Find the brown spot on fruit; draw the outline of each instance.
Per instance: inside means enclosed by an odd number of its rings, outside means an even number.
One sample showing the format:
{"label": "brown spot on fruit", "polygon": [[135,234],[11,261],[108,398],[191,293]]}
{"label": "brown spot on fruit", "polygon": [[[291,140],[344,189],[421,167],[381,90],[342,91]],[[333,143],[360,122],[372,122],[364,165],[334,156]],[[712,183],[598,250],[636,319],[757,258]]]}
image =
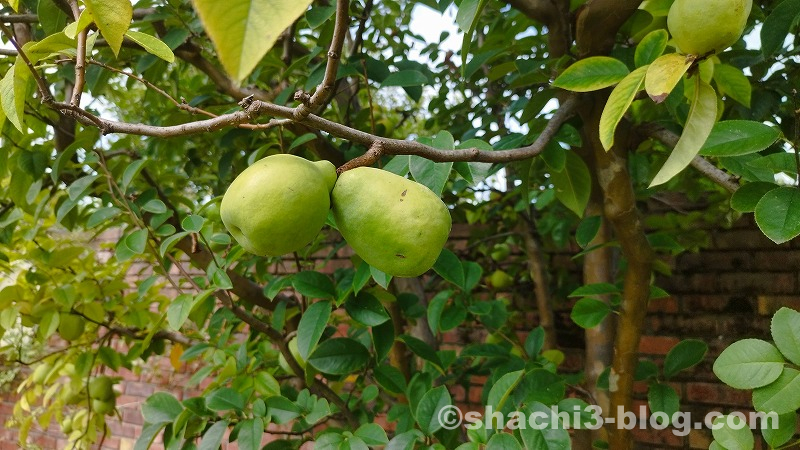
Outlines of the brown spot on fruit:
{"label": "brown spot on fruit", "polygon": [[396,254],[395,256],[399,258],[404,259],[406,258],[405,255],[401,254]]}
{"label": "brown spot on fruit", "polygon": [[407,192],[407,190],[404,190],[401,194],[402,197],[406,196]]}

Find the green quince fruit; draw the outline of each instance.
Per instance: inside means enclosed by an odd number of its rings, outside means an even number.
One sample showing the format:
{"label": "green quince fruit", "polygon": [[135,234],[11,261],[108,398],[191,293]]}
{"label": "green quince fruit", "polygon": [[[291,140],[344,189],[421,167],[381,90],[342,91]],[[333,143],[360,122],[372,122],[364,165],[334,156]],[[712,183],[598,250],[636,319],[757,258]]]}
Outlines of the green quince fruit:
{"label": "green quince fruit", "polygon": [[498,269],[493,272],[488,278],[488,282],[496,289],[503,289],[511,287],[514,283],[514,279],[506,272],[502,270]]}
{"label": "green quince fruit", "polygon": [[400,277],[413,277],[421,275],[433,266],[447,240],[451,227],[451,218],[448,209],[441,199],[423,185],[386,171],[367,167],[360,167],[341,173],[332,193],[332,210],[338,229],[347,242],[364,261],[387,274]]}
{"label": "green quince fruit", "polygon": [[116,405],[114,397],[112,399],[105,401],[97,399],[92,399],[92,410],[96,413],[102,415],[112,415]]}
{"label": "green quince fruit", "polygon": [[110,377],[104,376],[99,376],[91,380],[88,387],[88,391],[90,399],[98,400],[106,402],[114,398],[115,394],[113,387],[114,382]]}
{"label": "green quince fruit", "polygon": [[228,230],[245,250],[260,256],[278,256],[298,250],[312,241],[324,226],[330,207],[330,192],[336,180],[336,168],[328,161],[312,162],[296,156],[285,154],[278,154],[261,159],[243,171],[232,183],[223,197],[220,208],[221,219]]}
{"label": "green quince fruit", "polygon": [[680,52],[693,55],[704,55],[712,51],[718,53],[726,49],[738,41],[744,30],[752,5],[752,0],[675,0],[669,11],[667,22],[668,28]]}
{"label": "green quince fruit", "polygon": [[85,321],[83,317],[73,314],[62,314],[60,320],[58,327],[58,333],[65,341],[73,341],[82,336],[85,330]]}

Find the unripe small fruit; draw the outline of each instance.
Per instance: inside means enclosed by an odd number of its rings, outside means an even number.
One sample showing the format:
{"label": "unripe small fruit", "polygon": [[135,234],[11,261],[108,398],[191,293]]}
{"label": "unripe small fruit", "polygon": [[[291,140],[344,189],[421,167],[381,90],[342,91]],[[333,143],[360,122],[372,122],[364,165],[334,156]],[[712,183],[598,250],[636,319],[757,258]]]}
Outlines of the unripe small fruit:
{"label": "unripe small fruit", "polygon": [[115,401],[112,396],[112,399],[107,401],[96,399],[92,399],[92,409],[96,414],[105,415],[111,415],[115,408]]}
{"label": "unripe small fruit", "polygon": [[73,341],[82,336],[85,330],[85,320],[80,316],[73,314],[62,314],[60,320],[58,331],[59,335],[66,341]]}
{"label": "unripe small fruit", "polygon": [[89,397],[93,399],[104,401],[108,401],[114,398],[115,394],[113,388],[113,381],[110,377],[104,376],[99,376],[90,381],[88,389]]}
{"label": "unripe small fruit", "polygon": [[738,41],[744,30],[752,5],[752,0],[675,0],[668,13],[667,26],[681,53],[701,56],[713,51],[718,53],[726,49]]}
{"label": "unripe small fruit", "polygon": [[504,289],[510,287],[514,284],[514,280],[509,274],[502,270],[498,269],[491,274],[488,279],[489,283],[496,289]]}

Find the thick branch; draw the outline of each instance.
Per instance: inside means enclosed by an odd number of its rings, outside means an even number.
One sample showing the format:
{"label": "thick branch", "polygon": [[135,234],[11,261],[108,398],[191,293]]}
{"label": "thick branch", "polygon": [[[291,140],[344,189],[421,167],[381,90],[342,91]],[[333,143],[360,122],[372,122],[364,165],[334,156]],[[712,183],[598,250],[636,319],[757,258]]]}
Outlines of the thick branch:
{"label": "thick branch", "polygon": [[[578,96],[570,96],[551,118],[543,131],[531,145],[519,148],[499,151],[486,151],[475,148],[459,150],[441,150],[417,142],[383,138],[342,125],[314,115],[310,115],[300,122],[314,129],[326,132],[334,136],[370,147],[377,141],[381,142],[384,154],[393,155],[418,155],[437,162],[456,161],[490,162],[495,163],[527,159],[536,156],[541,153],[563,123],[572,116],[578,104]],[[255,100],[243,102],[244,110],[210,119],[173,126],[164,127],[120,122],[100,118],[83,110],[67,104],[54,102],[53,107],[74,116],[85,125],[98,127],[105,133],[119,133],[160,137],[172,137],[203,133],[241,124],[251,120],[259,115],[268,115],[290,119],[294,117],[295,109]]]}
{"label": "thick branch", "polygon": [[576,40],[580,59],[590,56],[606,55],[613,48],[618,30],[638,8],[643,0],[589,0],[579,12],[576,23]]}
{"label": "thick branch", "polygon": [[[692,166],[712,181],[732,193],[736,191],[740,186],[735,177],[718,168],[702,157],[696,155],[691,162]],[[655,124],[647,124],[637,128],[644,134],[659,141],[670,148],[674,148],[680,137],[676,134],[662,127]]]}

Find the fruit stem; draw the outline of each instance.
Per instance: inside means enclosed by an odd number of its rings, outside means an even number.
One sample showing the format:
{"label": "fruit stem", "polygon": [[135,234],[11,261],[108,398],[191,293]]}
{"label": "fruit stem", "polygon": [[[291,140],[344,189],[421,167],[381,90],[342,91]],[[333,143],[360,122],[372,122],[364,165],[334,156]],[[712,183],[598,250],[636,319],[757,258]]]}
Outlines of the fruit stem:
{"label": "fruit stem", "polygon": [[366,153],[345,163],[336,170],[338,176],[347,171],[359,167],[373,165],[383,155],[383,143],[379,140],[375,140],[367,151]]}

